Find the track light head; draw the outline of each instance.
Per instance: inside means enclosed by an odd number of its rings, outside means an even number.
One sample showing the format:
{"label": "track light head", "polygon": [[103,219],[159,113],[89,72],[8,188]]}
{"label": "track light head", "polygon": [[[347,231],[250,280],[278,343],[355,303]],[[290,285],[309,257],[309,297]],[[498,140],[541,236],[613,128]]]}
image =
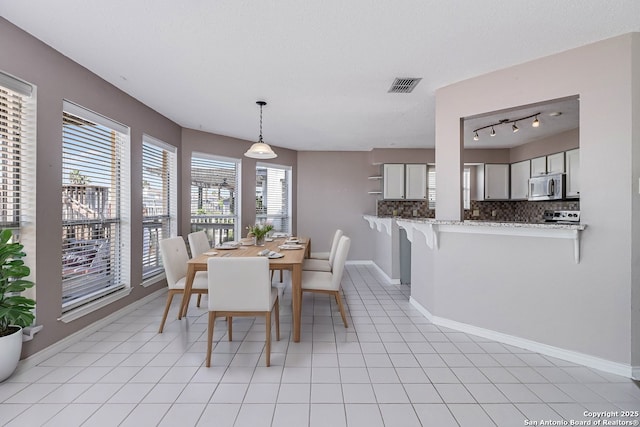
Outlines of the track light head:
{"label": "track light head", "polygon": [[539,127],[540,123],[537,116],[535,116],[535,118],[533,122],[532,123],[532,127],[536,127],[535,128]]}
{"label": "track light head", "polygon": [[513,123],[512,128],[513,133],[515,133],[519,131],[519,129],[516,124],[517,123]]}
{"label": "track light head", "polygon": [[476,141],[480,140],[479,139],[479,136],[477,130],[474,134],[473,140]]}
{"label": "track light head", "polygon": [[496,134],[495,130],[494,129],[492,125],[492,129],[490,135],[491,136],[495,136]]}

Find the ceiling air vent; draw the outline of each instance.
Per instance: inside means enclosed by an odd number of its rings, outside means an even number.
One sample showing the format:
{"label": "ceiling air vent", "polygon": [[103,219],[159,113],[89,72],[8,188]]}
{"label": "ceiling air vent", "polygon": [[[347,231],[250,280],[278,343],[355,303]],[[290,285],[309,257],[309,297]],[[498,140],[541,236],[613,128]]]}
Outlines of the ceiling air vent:
{"label": "ceiling air vent", "polygon": [[394,82],[392,83],[391,87],[387,93],[411,93],[416,86],[423,78],[395,78]]}

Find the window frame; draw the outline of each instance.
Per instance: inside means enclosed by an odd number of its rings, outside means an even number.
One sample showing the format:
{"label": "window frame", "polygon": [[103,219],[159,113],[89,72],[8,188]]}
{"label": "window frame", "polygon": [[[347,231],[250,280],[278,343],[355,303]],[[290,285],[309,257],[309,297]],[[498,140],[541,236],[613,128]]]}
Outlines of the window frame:
{"label": "window frame", "polygon": [[[69,322],[107,305],[130,294],[131,236],[130,188],[131,188],[130,172],[131,154],[130,151],[130,128],[125,125],[71,101],[63,100],[63,114],[62,117],[62,169],[61,185],[63,192],[77,191],[77,194],[87,198],[87,203],[94,204],[100,208],[93,209],[83,220],[65,219],[65,204],[63,203],[62,240],[62,257],[75,256],[72,252],[87,246],[87,252],[91,252],[79,270],[84,268],[85,264],[90,266],[90,273],[77,273],[77,268],[64,279],[64,267],[61,269],[63,299],[61,300],[62,322]],[[81,148],[85,144],[92,149],[83,153],[87,156],[94,156],[95,160],[105,160],[108,157],[105,155],[94,154],[100,151],[110,152],[109,162],[101,163],[100,166],[108,165],[108,173],[92,164],[91,173],[94,178],[107,181],[109,185],[89,185],[85,178],[73,182],[71,175],[76,172],[78,176],[83,176],[79,168],[74,170],[70,159],[79,148],[74,148],[74,144]],[[69,115],[96,128],[84,128],[86,135],[74,135],[72,131],[79,132],[78,129],[65,129],[65,120],[71,120]],[[81,239],[68,240],[67,250],[65,248],[65,234],[71,232],[70,236],[80,230]],[[75,297],[65,301],[65,285],[67,286],[67,296],[79,289]],[[110,138],[101,138],[97,133],[110,134]],[[88,231],[81,228],[93,228],[90,239]],[[114,284],[100,288],[101,285],[113,281]],[[90,193],[96,199],[88,202]],[[112,196],[108,194],[109,190],[117,193]],[[95,268],[93,262],[100,255]],[[94,286],[87,284],[93,279]],[[79,227],[72,231],[69,227]],[[77,137],[73,144],[70,141]],[[106,199],[107,209],[104,205]]]}
{"label": "window frame", "polygon": [[[142,264],[142,286],[148,286],[155,283],[165,275],[158,245],[159,240],[177,236],[177,205],[178,178],[177,173],[177,147],[143,133],[142,144],[142,229],[143,233]],[[166,191],[160,188],[162,214],[149,214],[148,208],[145,204],[145,192],[146,188],[145,169],[156,166],[152,158],[147,166],[145,158],[147,150],[160,150],[153,155],[159,155],[162,159],[160,163],[161,173],[160,183],[165,183]],[[150,229],[147,239],[146,228]],[[160,225],[159,231],[156,227],[152,225]],[[154,236],[152,228],[156,228]],[[152,188],[157,192],[158,188]],[[147,266],[148,271],[144,272]],[[144,148],[149,145],[149,149]],[[147,249],[147,240],[149,244]]]}
{"label": "window frame", "polygon": [[[287,228],[285,231],[274,227],[274,231],[292,234],[292,228],[293,230],[292,219],[292,167],[290,166],[260,162],[256,162],[256,208],[255,212],[256,216],[256,223],[262,220],[269,222],[286,221]],[[286,201],[286,208],[287,212],[284,214],[272,214],[259,212],[259,210],[265,206],[264,199],[259,204],[258,197],[258,168],[267,169],[267,180],[269,169],[277,170],[283,172],[286,180],[286,190],[287,194],[282,196]],[[266,207],[267,211],[269,208],[269,204],[267,200]],[[266,185],[268,190],[268,182]]]}

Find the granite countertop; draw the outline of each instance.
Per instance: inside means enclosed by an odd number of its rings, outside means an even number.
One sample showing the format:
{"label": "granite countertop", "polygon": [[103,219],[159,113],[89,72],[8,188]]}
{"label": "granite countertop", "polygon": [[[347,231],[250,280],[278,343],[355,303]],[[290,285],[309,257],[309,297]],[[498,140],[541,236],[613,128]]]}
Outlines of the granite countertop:
{"label": "granite countertop", "polygon": [[[502,222],[487,220],[466,220],[462,221],[446,220],[439,220],[432,218],[424,218],[416,217],[410,218],[394,217],[392,219],[420,223],[425,223],[437,225],[449,225],[472,226],[478,226],[504,228],[528,228],[551,229],[576,230],[583,230],[586,228],[586,224],[571,224],[561,223],[537,222],[526,222],[520,221],[506,222]],[[383,218],[390,218],[388,217],[380,217]]]}

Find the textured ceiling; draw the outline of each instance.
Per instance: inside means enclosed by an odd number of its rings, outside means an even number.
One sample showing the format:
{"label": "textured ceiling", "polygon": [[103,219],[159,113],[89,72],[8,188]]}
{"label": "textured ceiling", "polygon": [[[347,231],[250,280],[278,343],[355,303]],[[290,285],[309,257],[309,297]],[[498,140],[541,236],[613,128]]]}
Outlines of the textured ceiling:
{"label": "textured ceiling", "polygon": [[[467,78],[640,29],[640,0],[541,0],[534,2],[515,0],[387,0],[286,0],[270,1],[248,0],[196,0],[181,2],[162,0],[32,0],[26,1],[0,0],[0,15],[180,125],[186,127],[253,141],[257,139],[259,110],[254,101],[265,100],[263,135],[266,143],[299,150],[364,150],[387,147],[434,147],[435,89]],[[392,94],[387,92],[395,77],[422,77],[412,94]]]}

